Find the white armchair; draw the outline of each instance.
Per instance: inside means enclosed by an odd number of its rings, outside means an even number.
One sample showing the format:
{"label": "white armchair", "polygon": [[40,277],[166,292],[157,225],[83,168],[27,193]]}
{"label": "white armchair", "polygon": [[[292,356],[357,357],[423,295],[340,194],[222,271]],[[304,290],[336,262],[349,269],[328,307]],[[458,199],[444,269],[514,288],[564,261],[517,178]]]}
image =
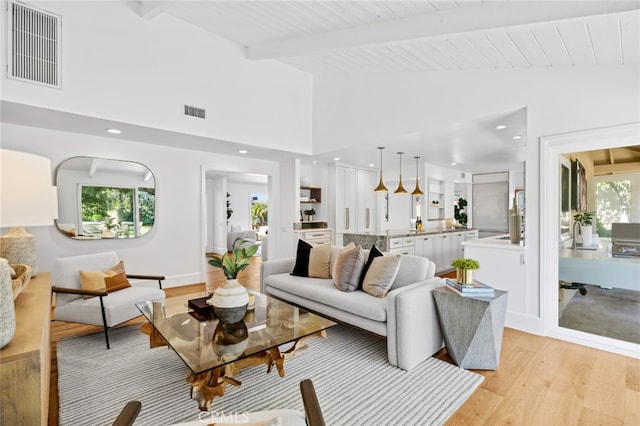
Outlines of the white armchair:
{"label": "white armchair", "polygon": [[237,239],[243,239],[251,242],[252,243],[256,243],[257,235],[255,231],[229,231],[227,234],[227,248],[229,252],[233,252],[233,245]]}
{"label": "white armchair", "polygon": [[137,285],[132,286],[111,292],[104,290],[86,290],[82,288],[79,271],[106,271],[118,264],[120,260],[115,252],[99,253],[61,258],[56,259],[52,275],[52,292],[57,295],[53,315],[53,320],[72,322],[100,326],[104,327],[107,349],[110,349],[108,329],[142,315],[134,303],[166,298],[161,286],[165,276],[125,274],[127,278],[150,280],[157,280],[160,289]]}

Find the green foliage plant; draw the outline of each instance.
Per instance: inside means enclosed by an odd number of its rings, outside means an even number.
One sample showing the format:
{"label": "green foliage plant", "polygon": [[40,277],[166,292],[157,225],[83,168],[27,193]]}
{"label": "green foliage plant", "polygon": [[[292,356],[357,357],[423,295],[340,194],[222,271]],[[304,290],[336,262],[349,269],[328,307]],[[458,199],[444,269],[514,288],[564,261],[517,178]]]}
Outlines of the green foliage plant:
{"label": "green foliage plant", "polygon": [[119,227],[122,224],[115,217],[111,216],[106,216],[104,219],[104,225],[106,229],[111,231]]}
{"label": "green foliage plant", "polygon": [[268,216],[268,206],[267,202],[263,201],[255,201],[251,206],[251,210],[250,212],[252,224],[256,226],[262,226],[266,225]]}
{"label": "green foliage plant", "polygon": [[585,211],[575,214],[573,217],[576,222],[583,226],[592,224],[592,217],[595,213],[595,211]]}
{"label": "green foliage plant", "polygon": [[469,270],[476,270],[480,268],[480,266],[479,261],[473,259],[467,258],[458,258],[453,260],[451,265],[456,268],[460,269]]}
{"label": "green foliage plant", "polygon": [[256,244],[249,245],[251,241],[243,239],[237,239],[233,245],[233,250],[231,253],[227,253],[221,256],[211,255],[208,262],[211,266],[222,269],[227,279],[237,279],[238,274],[248,267],[249,263],[249,260],[257,251],[260,245]]}

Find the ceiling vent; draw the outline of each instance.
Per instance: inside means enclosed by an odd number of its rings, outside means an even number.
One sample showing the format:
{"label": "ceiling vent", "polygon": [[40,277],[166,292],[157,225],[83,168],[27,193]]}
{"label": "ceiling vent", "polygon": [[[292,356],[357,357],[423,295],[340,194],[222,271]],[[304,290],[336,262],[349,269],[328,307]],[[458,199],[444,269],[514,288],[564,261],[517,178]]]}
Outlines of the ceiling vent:
{"label": "ceiling vent", "polygon": [[184,114],[190,116],[196,117],[198,118],[205,119],[205,109],[187,105],[184,105]]}
{"label": "ceiling vent", "polygon": [[49,87],[60,88],[60,46],[61,20],[60,16],[17,2],[11,2],[8,6],[8,35],[9,43],[7,72],[8,78],[35,83]]}

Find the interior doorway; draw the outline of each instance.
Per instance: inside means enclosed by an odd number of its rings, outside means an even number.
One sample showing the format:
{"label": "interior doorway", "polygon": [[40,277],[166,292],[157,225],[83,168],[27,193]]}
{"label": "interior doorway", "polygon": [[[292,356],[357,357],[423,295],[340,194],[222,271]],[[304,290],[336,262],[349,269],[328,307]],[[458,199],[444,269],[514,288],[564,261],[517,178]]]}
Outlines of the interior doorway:
{"label": "interior doorway", "polygon": [[560,326],[558,303],[560,295],[559,287],[559,258],[563,243],[561,238],[562,186],[561,160],[564,154],[637,145],[640,135],[640,123],[607,128],[541,138],[541,193],[545,195],[541,197],[540,237],[541,275],[541,296],[542,316],[547,334],[554,337],[601,349],[619,353],[629,356],[637,357],[640,352],[639,344],[568,328]]}
{"label": "interior doorway", "polygon": [[208,284],[211,277],[215,276],[207,262],[207,253],[223,254],[230,250],[230,246],[234,241],[238,237],[259,242],[261,246],[259,255],[266,254],[267,248],[263,246],[262,237],[260,233],[260,225],[266,236],[267,219],[265,208],[259,222],[253,220],[252,212],[256,200],[261,200],[265,206],[269,197],[270,177],[265,174],[233,172],[203,168],[202,176],[203,182],[202,207],[203,249],[203,260],[202,275],[204,282]]}

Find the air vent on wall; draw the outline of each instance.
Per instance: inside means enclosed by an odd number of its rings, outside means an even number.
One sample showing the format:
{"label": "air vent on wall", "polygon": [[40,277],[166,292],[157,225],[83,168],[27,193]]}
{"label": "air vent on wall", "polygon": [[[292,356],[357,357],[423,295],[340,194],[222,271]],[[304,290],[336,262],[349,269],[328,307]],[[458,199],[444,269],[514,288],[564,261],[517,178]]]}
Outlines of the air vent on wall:
{"label": "air vent on wall", "polygon": [[205,117],[205,109],[187,105],[184,105],[184,114],[186,115],[204,119]]}
{"label": "air vent on wall", "polygon": [[11,2],[8,17],[10,21],[8,28],[9,45],[7,74],[9,78],[31,82],[51,87],[60,88],[60,47],[61,17],[22,3]]}

